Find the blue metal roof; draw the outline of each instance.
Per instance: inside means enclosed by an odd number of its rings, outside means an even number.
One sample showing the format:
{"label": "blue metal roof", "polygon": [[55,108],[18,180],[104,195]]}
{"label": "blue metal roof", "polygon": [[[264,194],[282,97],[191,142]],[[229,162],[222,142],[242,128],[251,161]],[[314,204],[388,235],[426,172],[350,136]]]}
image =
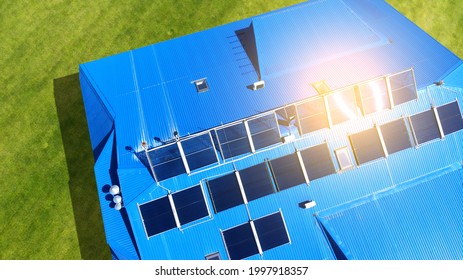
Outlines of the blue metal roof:
{"label": "blue metal roof", "polygon": [[463,255],[463,219],[457,213],[463,213],[463,197],[462,180],[463,172],[461,163],[456,163],[442,169],[381,191],[318,213],[317,218],[348,259],[376,259],[380,260],[389,259],[460,259]]}
{"label": "blue metal roof", "polygon": [[[278,211],[282,213],[291,242],[246,259],[336,259],[342,252],[347,258],[445,258],[445,254],[427,255],[417,249],[406,255],[356,255],[359,243],[349,243],[348,251],[342,244],[355,234],[355,228],[348,229],[344,219],[331,228],[323,219],[325,210],[357,200],[385,190],[398,188],[407,182],[455,165],[463,160],[463,131],[458,132],[341,172],[333,150],[347,146],[353,160],[353,153],[347,136],[402,117],[407,117],[456,100],[462,110],[462,97],[461,60],[383,1],[320,0],[304,3],[262,15],[80,65],[80,76],[90,134],[96,160],[95,170],[108,243],[116,258],[169,259],[202,259],[210,253],[219,252],[222,258],[228,258],[221,231]],[[143,156],[142,141],[151,148],[172,139],[175,131],[182,137],[277,108],[316,95],[311,83],[324,80],[332,90],[413,67],[419,92],[417,99],[386,110],[298,137],[294,142],[274,145],[249,155],[176,176],[157,185]],[[326,142],[338,173],[251,201],[246,205],[242,205],[205,217],[181,227],[148,238],[144,226],[138,205],[201,183],[208,208],[213,209],[212,201],[204,181],[293,153]],[[107,185],[120,184],[124,203],[123,211],[117,212],[108,200]],[[207,77],[209,91],[198,93],[192,81]],[[265,88],[255,91],[247,88],[260,77],[265,81]],[[317,205],[309,209],[300,208],[300,202],[314,199]],[[414,215],[401,215],[402,222],[413,225]],[[437,87],[432,83],[441,79],[446,81],[445,86]],[[410,206],[415,204],[417,195],[399,199],[410,199]],[[394,238],[384,234],[384,242],[397,242]],[[448,258],[463,258],[455,250]],[[356,207],[357,213],[371,209]],[[431,188],[442,183],[430,181]],[[461,235],[462,223],[455,225]],[[463,204],[463,198],[453,202]],[[448,209],[442,204],[439,209]]]}

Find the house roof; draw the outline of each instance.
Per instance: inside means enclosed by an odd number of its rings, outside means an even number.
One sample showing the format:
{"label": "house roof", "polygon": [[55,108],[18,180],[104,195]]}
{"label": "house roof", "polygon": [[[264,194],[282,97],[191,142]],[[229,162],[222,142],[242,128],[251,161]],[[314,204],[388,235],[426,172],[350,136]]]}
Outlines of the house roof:
{"label": "house roof", "polygon": [[[295,149],[303,149],[326,142],[331,151],[350,144],[346,136],[401,117],[415,114],[430,108],[429,93],[434,105],[441,105],[460,98],[463,84],[458,74],[462,71],[461,60],[383,1],[319,0],[304,3],[178,38],[86,63],[80,66],[80,75],[89,128],[96,161],[95,170],[108,243],[119,255],[152,259],[198,259],[217,250],[224,258],[227,254],[220,231],[277,211],[284,215],[292,246],[281,246],[249,259],[329,259],[337,257],[326,246],[328,241],[314,221],[313,214],[427,174],[462,160],[463,154],[446,151],[456,146],[462,152],[461,132],[453,134],[442,142],[426,145],[418,150],[409,149],[351,171],[338,173],[303,185],[279,192],[210,216],[181,231],[173,230],[148,238],[140,212],[139,205],[175,192],[197,185],[207,178],[212,178],[293,153]],[[173,139],[176,131],[181,138],[318,95],[311,84],[323,80],[332,90],[413,68],[419,99],[385,111],[306,135],[293,144],[283,144],[238,160],[233,160],[191,173],[175,176],[157,184],[147,163],[141,143],[145,141],[150,148]],[[124,200],[124,216],[119,215],[104,198],[108,195],[103,186],[120,183]],[[302,199],[317,199],[317,207],[304,211],[298,206]],[[206,77],[210,90],[198,93],[193,82]],[[449,88],[427,87],[444,78],[452,82]],[[265,80],[265,88],[255,91],[248,87],[260,79]],[[447,155],[430,163],[429,156],[434,153]],[[203,186],[209,209],[213,207],[207,188]],[[403,170],[404,164],[417,161],[421,163]],[[314,250],[296,250],[303,247]]]}

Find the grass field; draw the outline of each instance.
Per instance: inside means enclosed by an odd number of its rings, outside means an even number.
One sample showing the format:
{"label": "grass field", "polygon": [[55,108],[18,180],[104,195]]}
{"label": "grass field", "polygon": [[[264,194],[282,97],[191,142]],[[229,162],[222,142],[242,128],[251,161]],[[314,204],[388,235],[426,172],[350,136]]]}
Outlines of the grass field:
{"label": "grass field", "polygon": [[[0,96],[0,190],[1,194],[0,229],[0,259],[108,259],[111,255],[106,245],[93,174],[93,160],[77,73],[79,64],[84,62],[219,25],[296,3],[301,0],[207,1],[200,0],[160,1],[143,1],[81,1],[0,1],[0,34],[0,84],[2,88]],[[463,56],[463,1],[390,0],[389,2],[462,58]]]}

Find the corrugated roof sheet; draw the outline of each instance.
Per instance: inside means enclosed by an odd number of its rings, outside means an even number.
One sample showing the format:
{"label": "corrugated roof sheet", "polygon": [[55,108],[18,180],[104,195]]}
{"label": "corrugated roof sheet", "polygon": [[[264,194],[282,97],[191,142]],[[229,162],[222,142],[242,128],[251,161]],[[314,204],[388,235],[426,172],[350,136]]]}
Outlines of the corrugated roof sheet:
{"label": "corrugated roof sheet", "polygon": [[457,163],[386,190],[347,203],[319,213],[317,217],[348,259],[376,259],[380,260],[391,259],[463,259],[463,220],[458,213],[463,213],[463,173],[461,163]]}

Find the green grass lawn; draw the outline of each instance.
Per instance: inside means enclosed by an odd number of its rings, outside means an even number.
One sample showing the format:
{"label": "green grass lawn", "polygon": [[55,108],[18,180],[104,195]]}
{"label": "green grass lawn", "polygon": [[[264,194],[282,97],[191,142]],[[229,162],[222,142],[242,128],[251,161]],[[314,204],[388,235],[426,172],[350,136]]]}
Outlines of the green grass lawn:
{"label": "green grass lawn", "polygon": [[[0,88],[0,183],[1,201],[0,222],[0,259],[110,259],[109,249],[106,245],[93,172],[93,160],[80,91],[77,72],[80,63],[198,31],[300,2],[300,0],[245,0],[223,1],[184,0],[176,1],[149,1],[88,1],[84,5],[83,1],[0,1],[0,34]],[[460,34],[463,29],[463,3],[459,1],[390,0],[388,1],[458,55],[463,58],[463,43]]]}

